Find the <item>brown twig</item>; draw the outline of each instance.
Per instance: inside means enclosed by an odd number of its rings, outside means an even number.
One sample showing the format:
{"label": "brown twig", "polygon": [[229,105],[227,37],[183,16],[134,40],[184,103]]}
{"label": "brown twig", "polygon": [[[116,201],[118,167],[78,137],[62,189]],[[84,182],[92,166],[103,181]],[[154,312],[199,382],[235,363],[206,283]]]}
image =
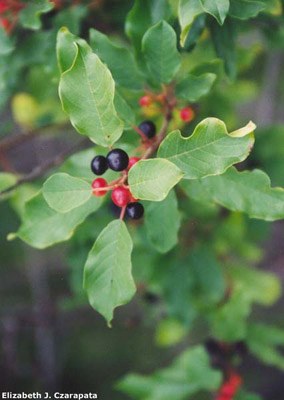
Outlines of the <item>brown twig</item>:
{"label": "brown twig", "polygon": [[4,151],[7,151],[21,144],[29,141],[40,134],[44,133],[51,128],[52,128],[54,132],[54,128],[56,128],[61,129],[66,127],[68,125],[64,124],[63,124],[55,126],[53,125],[49,125],[36,129],[32,130],[22,134],[19,134],[6,137],[0,141],[0,153],[4,153]]}
{"label": "brown twig", "polygon": [[172,109],[173,107],[169,102],[166,107],[166,110],[164,120],[161,128],[160,131],[152,145],[146,150],[142,157],[142,159],[146,159],[150,157],[156,152],[167,133],[168,128],[172,118]]}
{"label": "brown twig", "polygon": [[45,175],[45,173],[51,169],[60,165],[64,162],[67,157],[73,154],[79,150],[85,148],[89,141],[85,139],[63,151],[52,159],[42,164],[35,167],[32,171],[25,175],[19,177],[16,183],[0,192],[0,196],[8,193],[25,183],[31,182]]}

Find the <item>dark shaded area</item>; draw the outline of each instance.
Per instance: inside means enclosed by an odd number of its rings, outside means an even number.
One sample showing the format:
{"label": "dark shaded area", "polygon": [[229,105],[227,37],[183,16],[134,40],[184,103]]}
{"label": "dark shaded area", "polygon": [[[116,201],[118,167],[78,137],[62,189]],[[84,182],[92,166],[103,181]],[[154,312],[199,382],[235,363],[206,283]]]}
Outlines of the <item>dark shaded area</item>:
{"label": "dark shaded area", "polygon": [[[132,303],[118,310],[112,329],[107,329],[103,318],[91,309],[85,300],[75,298],[71,290],[70,271],[66,259],[66,245],[58,245],[50,250],[36,251],[19,241],[10,242],[6,241],[7,234],[16,230],[20,220],[7,204],[0,202],[0,320],[0,391],[61,391],[75,393],[96,392],[100,398],[106,400],[127,398],[113,389],[114,382],[129,371],[148,373],[169,363],[181,348],[177,347],[166,350],[155,346],[153,336],[154,328],[143,309],[142,302],[148,303],[149,308],[160,300],[154,294],[146,292],[142,298],[137,295]],[[246,122],[250,119],[255,120],[260,127],[277,122],[283,122],[282,104],[279,100],[279,90],[278,83],[283,65],[283,55],[276,52],[271,52],[264,64],[258,66],[262,76],[261,89],[259,100],[239,109],[240,119]],[[64,150],[67,145],[76,141],[76,137],[67,132],[62,138],[50,137],[41,137],[9,151],[7,155],[13,168],[19,171],[28,172],[34,167]],[[242,369],[250,390],[261,393],[265,400],[282,400],[284,389],[284,374],[275,369],[266,367],[247,354],[244,358]],[[265,244],[265,257],[260,266],[277,274],[284,282],[284,222],[273,223],[272,235]],[[129,2],[113,1],[112,12],[109,17],[109,5],[105,4],[100,12],[95,15],[96,28],[106,32],[121,29],[121,20],[129,8]],[[284,326],[283,299],[269,310],[255,309],[255,315],[269,322]],[[256,157],[248,168],[260,165]],[[197,332],[191,340],[199,341]],[[10,117],[6,111],[5,121],[9,121]],[[89,24],[93,25],[94,21],[89,20]]]}

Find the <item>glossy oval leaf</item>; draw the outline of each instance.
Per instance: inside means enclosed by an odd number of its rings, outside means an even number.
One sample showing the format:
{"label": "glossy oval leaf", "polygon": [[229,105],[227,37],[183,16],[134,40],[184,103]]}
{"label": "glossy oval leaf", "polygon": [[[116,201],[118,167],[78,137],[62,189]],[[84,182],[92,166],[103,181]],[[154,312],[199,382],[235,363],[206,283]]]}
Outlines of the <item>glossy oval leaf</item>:
{"label": "glossy oval leaf", "polygon": [[133,6],[127,16],[125,25],[125,29],[126,33],[131,40],[138,54],[141,50],[141,44],[142,38],[147,29],[152,25],[163,19],[168,19],[171,14],[171,9],[168,0],[159,0],[158,2],[150,0],[135,0]]}
{"label": "glossy oval leaf", "polygon": [[222,174],[232,165],[246,159],[249,154],[254,142],[253,132],[256,126],[251,122],[243,128],[229,134],[224,123],[220,120],[215,118],[207,118],[198,124],[191,136],[187,138],[182,137],[180,131],[174,131],[167,136],[160,146],[158,153],[159,157],[165,158],[178,166],[183,171],[185,179],[198,179],[206,176]]}
{"label": "glossy oval leaf", "polygon": [[49,206],[53,209],[58,212],[65,213],[70,211],[75,208],[80,206],[88,201],[92,195],[91,184],[82,179],[75,177],[73,177],[65,173],[56,173],[47,179],[43,186],[43,195]]}
{"label": "glossy oval leaf", "polygon": [[221,382],[221,373],[210,366],[210,361],[209,356],[204,348],[200,346],[195,346],[185,350],[175,359],[170,366],[159,370],[149,376],[145,376],[137,374],[129,374],[118,383],[118,389],[127,394],[133,399],[154,400],[164,400],[166,397],[177,400],[186,400],[196,393],[203,390],[208,390],[212,391],[217,390]]}
{"label": "glossy oval leaf", "polygon": [[66,27],[62,27],[58,32],[57,36],[56,49],[58,65],[61,73],[62,73],[69,69],[72,65],[77,53],[76,43],[80,43],[83,46],[88,46],[85,40],[82,39],[71,33]]}
{"label": "glossy oval leaf", "polygon": [[197,16],[201,14],[206,13],[212,15],[217,21],[221,25],[223,24],[226,17],[228,13],[230,4],[229,0],[179,0],[179,20],[181,27],[181,44],[184,45],[192,24]]}
{"label": "glossy oval leaf", "polygon": [[136,117],[135,112],[134,110],[121,94],[116,89],[114,100],[114,104],[120,119],[124,122],[124,129],[129,129],[133,127],[133,125],[136,125]]}
{"label": "glossy oval leaf", "polygon": [[109,70],[91,50],[87,45],[84,46],[80,43],[75,43],[77,51],[76,56],[71,67],[61,75],[59,87],[59,93],[64,111],[68,114],[71,122],[77,131],[83,135],[87,136],[94,142],[103,146],[108,146],[113,144],[121,136],[123,128],[123,123],[118,117],[113,103],[115,89],[113,79]]}
{"label": "glossy oval leaf", "polygon": [[96,211],[100,206],[102,202],[101,199],[93,197],[85,204],[67,213],[59,213],[49,207],[41,192],[26,203],[22,224],[16,235],[18,237],[33,247],[43,249],[60,242],[65,241],[71,238],[77,226],[81,224],[85,220],[87,216]]}
{"label": "glossy oval leaf", "polygon": [[177,40],[175,31],[167,22],[162,21],[149,29],[145,34],[142,41],[142,47],[148,67],[153,79],[157,82],[162,83],[169,83],[172,81],[180,66],[180,55],[177,49]]}
{"label": "glossy oval leaf", "polygon": [[230,5],[230,1],[228,0],[200,0],[200,1],[205,12],[213,16],[217,21],[220,25],[222,25],[228,13]]}
{"label": "glossy oval leaf", "polygon": [[239,19],[244,20],[256,17],[258,14],[266,8],[266,6],[265,2],[261,1],[249,0],[230,0],[230,4],[229,15],[235,18]]}
{"label": "glossy oval leaf", "polygon": [[279,369],[284,370],[284,357],[281,348],[284,344],[284,330],[278,327],[270,325],[266,325],[261,323],[252,323],[248,325],[247,341],[248,345],[251,352],[256,357],[264,363],[268,365],[273,366]]}
{"label": "glossy oval leaf", "polygon": [[42,14],[46,13],[53,9],[54,5],[52,1],[46,0],[30,0],[20,12],[19,15],[19,20],[22,26],[25,28],[36,30],[40,28],[41,26],[41,22],[40,18]]}
{"label": "glossy oval leaf", "polygon": [[114,220],[101,232],[89,254],[85,265],[84,274],[84,287],[88,295],[89,301],[93,308],[103,315],[109,325],[113,317],[113,312],[116,307],[125,304],[130,301],[135,293],[136,289],[131,272],[131,263],[132,241],[124,222],[120,220]]}
{"label": "glossy oval leaf", "polygon": [[166,198],[169,192],[180,180],[184,176],[181,170],[168,160],[156,158],[157,159],[142,160],[137,163],[130,169],[128,181],[130,186],[130,190],[134,197],[142,200],[161,201]]}
{"label": "glossy oval leaf", "polygon": [[183,186],[189,195],[197,199],[211,201],[215,202],[233,211],[238,211],[247,213],[251,217],[270,221],[279,220],[284,218],[284,189],[279,187],[271,188],[269,177],[262,171],[258,170],[238,172],[235,168],[230,168],[227,172],[220,176],[208,177],[199,181],[189,183],[183,182]]}
{"label": "glossy oval leaf", "polygon": [[281,283],[278,277],[270,272],[263,271],[255,268],[242,266],[238,264],[239,265],[230,265],[229,274],[232,278],[236,285],[242,289],[246,294],[249,299],[253,302],[261,304],[266,306],[270,306],[274,304],[281,296]]}
{"label": "glossy oval leaf", "polygon": [[99,56],[102,61],[105,62],[110,70],[117,85],[134,90],[142,90],[143,86],[143,77],[139,70],[133,54],[130,49],[115,44],[104,34],[94,29],[90,29],[90,44],[95,53]]}
{"label": "glossy oval leaf", "polygon": [[211,73],[205,73],[199,76],[190,74],[179,82],[176,87],[176,93],[177,97],[181,98],[190,102],[196,102],[202,97],[208,94],[212,87],[218,75]]}
{"label": "glossy oval leaf", "polygon": [[171,250],[178,242],[178,233],[181,223],[181,215],[178,209],[178,204],[175,192],[172,190],[164,200],[160,202],[150,202],[145,205],[145,225],[148,239],[152,246],[161,253],[165,253]]}

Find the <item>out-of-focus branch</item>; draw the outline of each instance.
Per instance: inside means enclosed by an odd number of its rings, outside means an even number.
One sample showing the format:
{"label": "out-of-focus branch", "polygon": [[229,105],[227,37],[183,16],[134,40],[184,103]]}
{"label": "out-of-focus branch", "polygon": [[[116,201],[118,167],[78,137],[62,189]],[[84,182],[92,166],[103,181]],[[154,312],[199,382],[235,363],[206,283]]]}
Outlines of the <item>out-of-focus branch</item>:
{"label": "out-of-focus branch", "polygon": [[86,148],[90,142],[87,138],[81,141],[63,151],[50,160],[35,167],[32,171],[25,175],[19,177],[15,184],[11,186],[0,192],[0,196],[8,193],[25,183],[31,182],[45,175],[45,173],[51,169],[60,165],[64,162],[67,157],[82,149]]}
{"label": "out-of-focus branch", "polygon": [[65,124],[51,125],[47,125],[43,127],[35,129],[32,130],[25,133],[15,135],[11,135],[2,139],[0,142],[0,153],[3,153],[19,145],[29,141],[39,135],[44,134],[52,128],[53,132],[59,130],[59,131],[68,126],[64,123]]}

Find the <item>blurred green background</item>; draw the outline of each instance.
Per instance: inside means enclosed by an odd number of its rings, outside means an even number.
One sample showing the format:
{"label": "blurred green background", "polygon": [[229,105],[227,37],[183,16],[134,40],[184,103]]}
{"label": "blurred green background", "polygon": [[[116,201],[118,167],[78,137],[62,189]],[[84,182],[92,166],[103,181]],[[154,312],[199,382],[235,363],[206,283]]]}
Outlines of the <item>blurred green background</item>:
{"label": "blurred green background", "polygon": [[[37,391],[95,392],[103,400],[128,398],[114,389],[116,381],[130,371],[149,373],[170,363],[174,356],[189,344],[199,343],[203,328],[202,323],[195,323],[189,335],[177,346],[165,347],[158,344],[155,334],[158,321],[164,310],[158,298],[141,290],[130,304],[116,311],[112,329],[107,328],[105,322],[89,305],[81,288],[82,278],[82,266],[96,230],[91,219],[69,244],[60,244],[49,250],[37,251],[17,240],[12,242],[5,240],[8,234],[17,230],[23,200],[41,185],[37,184],[24,186],[9,202],[0,201],[0,347],[1,351],[0,368],[0,389],[10,391]],[[239,78],[235,84],[227,80],[218,86],[198,106],[198,119],[208,116],[215,116],[223,119],[230,127],[241,126],[250,119],[257,123],[256,144],[249,161],[244,165],[248,168],[261,167],[271,176],[273,186],[284,184],[284,157],[283,70],[284,64],[283,39],[262,37],[256,26],[240,35],[238,56]],[[70,2],[64,2],[62,11],[52,11],[42,16],[43,26],[37,37],[32,37],[24,30],[15,31],[16,49],[9,59],[2,59],[0,65],[1,78],[6,82],[2,89],[3,104],[1,114],[0,137],[4,140],[9,135],[20,134],[30,123],[22,120],[22,108],[26,116],[27,99],[19,97],[20,93],[28,93],[42,107],[47,97],[50,101],[50,108],[38,112],[40,128],[58,116],[58,123],[62,123],[57,90],[55,51],[55,32],[61,25],[70,24],[73,32],[86,36],[89,28],[93,27],[115,37],[122,35],[125,16],[132,5],[132,1],[100,1],[88,2],[74,13]],[[76,143],[76,135],[66,126],[57,134],[52,131],[2,151],[0,142],[0,170],[14,170],[25,173],[49,159],[71,144]],[[255,245],[243,249],[245,258],[251,258],[258,267],[275,273],[283,283],[284,246],[284,222],[270,224],[261,222],[250,225]],[[265,400],[283,400],[284,386],[284,375],[275,369],[266,367],[248,354],[241,367],[245,382],[250,390],[262,395]],[[269,309],[255,307],[254,314],[260,320],[284,327],[283,298]],[[206,45],[201,42],[199,47],[192,50],[190,63],[202,59]],[[194,220],[198,230],[208,216],[193,209],[197,206],[192,204]],[[146,259],[135,265],[137,276],[143,276],[143,269],[147,270]],[[231,231],[231,245],[235,246],[237,232]],[[26,58],[25,64],[22,60],[23,53]]]}

